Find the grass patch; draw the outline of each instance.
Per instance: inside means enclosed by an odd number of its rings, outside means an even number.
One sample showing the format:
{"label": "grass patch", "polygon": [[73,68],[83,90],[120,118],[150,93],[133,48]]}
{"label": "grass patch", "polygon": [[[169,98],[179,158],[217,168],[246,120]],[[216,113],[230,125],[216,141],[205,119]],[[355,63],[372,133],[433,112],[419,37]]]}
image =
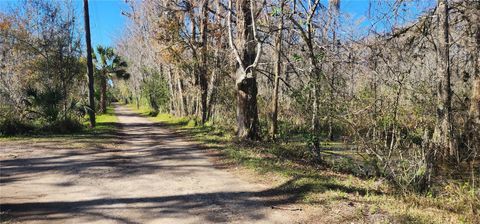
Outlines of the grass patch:
{"label": "grass patch", "polygon": [[138,107],[134,104],[127,104],[127,107],[131,109],[137,113],[143,116],[151,116],[153,112],[150,108],[147,107],[142,105],[137,108]]}
{"label": "grass patch", "polygon": [[155,116],[151,115],[155,114],[151,109],[145,106],[139,106],[139,108],[137,108],[135,104],[128,104],[127,107],[128,107],[132,110],[141,115],[144,116],[148,117],[148,119],[154,122],[160,122],[168,125],[177,126],[183,126],[187,125],[191,127],[195,127],[196,123],[194,119],[191,119],[187,117],[176,117],[167,113],[159,113]]}
{"label": "grass patch", "polygon": [[83,123],[85,127],[83,133],[96,134],[103,134],[112,133],[116,131],[118,127],[118,119],[116,115],[115,116],[113,107],[107,107],[106,113],[102,114],[98,114],[96,117],[96,124],[95,128],[89,128],[89,121],[87,120]]}
{"label": "grass patch", "polygon": [[[151,121],[164,123],[169,125],[176,126],[184,126],[189,124],[190,122],[190,118],[186,117],[175,117],[169,114],[161,113],[157,115],[157,116],[148,118],[151,120]],[[191,126],[194,127],[195,125]]]}

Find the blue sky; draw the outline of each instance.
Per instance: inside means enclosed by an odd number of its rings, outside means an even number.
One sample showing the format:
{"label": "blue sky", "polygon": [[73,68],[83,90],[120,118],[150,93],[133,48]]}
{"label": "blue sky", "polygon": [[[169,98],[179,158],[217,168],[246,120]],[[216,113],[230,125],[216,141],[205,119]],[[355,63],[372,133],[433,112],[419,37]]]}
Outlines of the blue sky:
{"label": "blue sky", "polygon": [[[116,40],[121,34],[127,18],[121,15],[121,11],[128,11],[128,7],[124,1],[125,0],[89,0],[92,45],[95,46],[99,45],[113,46]],[[358,25],[367,27],[372,24],[366,17],[371,2],[381,3],[391,2],[395,0],[341,0],[341,11],[351,15],[352,21],[360,20],[364,21]],[[435,3],[435,0],[421,0],[404,7],[406,11],[405,12],[416,14],[418,15],[426,5],[431,5]],[[82,18],[83,8],[83,0],[73,0],[74,6],[79,18]],[[0,11],[7,9],[9,5],[14,5],[20,1],[18,0],[0,0]],[[382,10],[381,6],[376,8],[374,6],[371,13],[378,13]],[[322,0],[322,3],[326,4],[329,0]],[[384,26],[384,24],[379,24],[376,26]],[[61,1],[59,0],[51,0],[54,1]]]}
{"label": "blue sky", "polygon": [[[128,11],[128,7],[124,1],[125,0],[89,0],[90,20],[92,43],[93,46],[102,45],[109,46],[113,46],[118,36],[121,35],[123,28],[126,22],[126,17],[121,15],[121,11]],[[81,19],[83,28],[83,0],[73,0],[74,7],[78,18]],[[8,10],[11,7],[16,5],[21,0],[0,0],[0,11]],[[54,1],[61,1],[59,0],[51,0]]]}
{"label": "blue sky", "polygon": [[[128,11],[128,6],[124,2],[124,0],[89,0],[90,20],[92,43],[93,46],[101,45],[112,46],[115,44],[115,40],[121,35],[127,18],[120,13],[123,11]],[[75,0],[74,2],[77,13],[83,13],[83,0]]]}

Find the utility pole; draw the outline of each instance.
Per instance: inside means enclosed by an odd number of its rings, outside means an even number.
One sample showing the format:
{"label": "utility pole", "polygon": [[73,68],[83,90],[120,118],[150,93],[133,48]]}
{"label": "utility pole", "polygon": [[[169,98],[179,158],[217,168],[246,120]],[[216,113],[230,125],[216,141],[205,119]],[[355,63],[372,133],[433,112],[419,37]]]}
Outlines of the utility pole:
{"label": "utility pole", "polygon": [[88,0],[84,0],[84,19],[86,36],[87,58],[88,83],[89,93],[89,102],[90,110],[88,111],[89,115],[90,124],[92,128],[95,127],[95,112],[94,91],[94,82],[93,69],[92,54],[91,39],[90,30],[89,13]]}

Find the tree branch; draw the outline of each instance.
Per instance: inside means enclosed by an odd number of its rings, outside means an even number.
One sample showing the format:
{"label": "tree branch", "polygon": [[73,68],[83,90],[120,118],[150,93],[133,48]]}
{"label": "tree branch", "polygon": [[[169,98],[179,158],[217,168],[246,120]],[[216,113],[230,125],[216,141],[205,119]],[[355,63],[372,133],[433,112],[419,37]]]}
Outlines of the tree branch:
{"label": "tree branch", "polygon": [[231,25],[232,13],[232,0],[229,0],[228,13],[227,20],[228,32],[229,44],[232,49],[237,61],[239,64],[240,68],[244,71],[245,71],[245,66],[244,68],[243,62],[240,56],[237,48],[233,41],[232,24]]}

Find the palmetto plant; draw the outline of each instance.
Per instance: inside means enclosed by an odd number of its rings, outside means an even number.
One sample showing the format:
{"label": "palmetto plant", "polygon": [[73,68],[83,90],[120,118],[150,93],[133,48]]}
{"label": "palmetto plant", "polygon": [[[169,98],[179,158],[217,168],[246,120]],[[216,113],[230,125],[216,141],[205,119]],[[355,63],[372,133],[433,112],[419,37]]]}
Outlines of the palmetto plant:
{"label": "palmetto plant", "polygon": [[106,102],[107,86],[107,82],[113,78],[127,79],[131,76],[126,70],[128,65],[123,59],[114,52],[113,48],[109,47],[97,46],[96,50],[96,54],[92,55],[94,60],[96,69],[96,75],[100,83],[100,107],[99,112],[103,114],[106,110]]}

